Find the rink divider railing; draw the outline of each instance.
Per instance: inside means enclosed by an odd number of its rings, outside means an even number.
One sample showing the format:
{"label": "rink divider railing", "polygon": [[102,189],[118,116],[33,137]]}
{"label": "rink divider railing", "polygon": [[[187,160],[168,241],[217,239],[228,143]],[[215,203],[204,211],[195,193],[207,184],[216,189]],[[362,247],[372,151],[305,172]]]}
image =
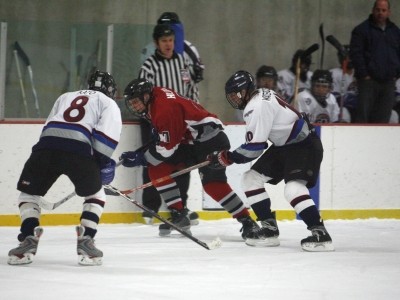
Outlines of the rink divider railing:
{"label": "rink divider railing", "polygon": [[[352,125],[331,124],[321,126],[321,136],[324,146],[324,157],[320,175],[320,184],[316,193],[319,199],[319,208],[324,219],[400,219],[400,202],[398,198],[400,191],[400,162],[398,158],[400,154],[400,125],[380,125],[362,124]],[[0,145],[0,159],[2,163],[2,170],[0,174],[0,185],[3,197],[0,207],[0,226],[19,226],[20,218],[18,213],[16,184],[23,166],[30,153],[32,145],[38,140],[44,120],[13,119],[0,121],[0,133],[2,137]],[[100,222],[106,224],[131,223],[143,223],[141,212],[126,201],[116,198],[107,200],[106,208]],[[198,212],[201,220],[218,220],[231,217],[224,211],[212,208],[213,201],[209,202],[202,194],[200,180],[192,176],[189,198],[189,209]],[[41,225],[66,225],[79,223],[83,200],[77,197],[53,211],[42,210]],[[283,197],[283,184],[276,186],[266,185],[272,200],[272,207],[277,213],[277,220],[295,220],[297,216]],[[137,122],[124,122],[124,129],[115,156],[116,158],[124,151],[135,149],[141,145]],[[114,185],[123,189],[142,185],[140,171],[129,168],[119,168]],[[57,201],[73,191],[73,186],[67,178],[53,187],[45,197],[50,201]],[[243,141],[244,125],[236,123],[229,123],[226,130],[234,148]],[[230,180],[233,188],[240,194],[240,173],[244,170],[232,167],[230,171],[235,170]],[[168,213],[162,208],[160,215],[168,218]],[[140,194],[132,196],[139,200]]]}

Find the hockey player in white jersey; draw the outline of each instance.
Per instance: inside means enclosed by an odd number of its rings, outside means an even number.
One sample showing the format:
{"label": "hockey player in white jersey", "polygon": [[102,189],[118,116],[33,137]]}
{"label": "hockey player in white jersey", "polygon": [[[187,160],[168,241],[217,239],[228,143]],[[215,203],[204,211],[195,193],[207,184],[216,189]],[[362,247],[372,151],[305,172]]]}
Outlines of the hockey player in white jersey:
{"label": "hockey player in white jersey", "polygon": [[[325,227],[318,210],[307,189],[315,185],[323,155],[322,143],[307,118],[285,102],[274,91],[264,88],[256,89],[253,76],[246,71],[238,71],[229,78],[225,86],[226,99],[235,109],[244,110],[243,114],[246,125],[246,142],[233,151],[225,151],[215,152],[209,157],[211,168],[226,167],[233,163],[246,163],[259,158],[253,165],[250,170],[244,173],[242,183],[245,194],[251,206],[262,226],[259,233],[262,238],[257,240],[247,239],[246,244],[254,246],[279,246],[279,231],[275,216],[271,210],[271,200],[263,184],[267,183],[275,185],[284,179],[285,183],[284,195],[286,199],[306,224],[312,235],[301,240],[301,247],[306,251],[334,251],[332,240]],[[268,139],[272,144],[268,149]]]}
{"label": "hockey player in white jersey", "polygon": [[295,52],[292,59],[292,63],[290,68],[278,71],[278,81],[277,85],[278,89],[278,93],[290,104],[293,100],[296,78],[296,64],[298,59],[300,58],[300,72],[299,76],[298,87],[299,91],[300,91],[306,88],[310,88],[311,84],[310,80],[312,75],[312,71],[310,71],[310,66],[312,62],[312,58],[311,55],[305,57],[301,57],[305,51],[300,49]]}
{"label": "hockey player in white jersey", "polygon": [[340,110],[335,97],[331,92],[332,88],[332,76],[329,70],[316,70],[313,74],[311,80],[311,89],[306,89],[299,93],[295,102],[295,107],[301,112],[306,113],[311,123],[327,123],[338,122]]}
{"label": "hockey player in white jersey", "polygon": [[119,141],[122,127],[121,115],[120,110],[114,99],[116,92],[116,85],[114,79],[109,73],[97,71],[88,79],[88,89],[62,94],[56,101],[43,127],[39,141],[33,146],[31,155],[25,164],[16,188],[21,192],[18,199],[18,204],[22,222],[18,239],[21,245],[9,251],[8,263],[12,265],[26,264],[31,263],[37,251],[39,239],[43,232],[43,228],[39,224],[41,209],[39,205],[40,196],[44,196],[59,177],[64,173],[73,183],[78,196],[84,197],[83,209],[80,219],[80,225],[76,226],[78,263],[84,265],[101,265],[103,254],[101,250],[97,249],[93,239],[106,202],[106,195],[101,184],[110,184],[115,174],[115,162],[111,157]]}

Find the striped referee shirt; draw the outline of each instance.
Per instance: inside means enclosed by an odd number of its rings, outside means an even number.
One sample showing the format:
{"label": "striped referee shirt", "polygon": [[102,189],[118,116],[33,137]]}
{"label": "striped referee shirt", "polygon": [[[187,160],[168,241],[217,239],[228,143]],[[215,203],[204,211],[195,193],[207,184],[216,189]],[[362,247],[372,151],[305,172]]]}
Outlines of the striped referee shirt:
{"label": "striped referee shirt", "polygon": [[181,55],[175,52],[170,59],[165,58],[159,54],[157,49],[154,54],[147,58],[141,67],[138,77],[146,79],[155,86],[169,88],[184,96],[193,100],[199,103],[199,97],[198,90],[195,86],[189,66],[189,62]]}

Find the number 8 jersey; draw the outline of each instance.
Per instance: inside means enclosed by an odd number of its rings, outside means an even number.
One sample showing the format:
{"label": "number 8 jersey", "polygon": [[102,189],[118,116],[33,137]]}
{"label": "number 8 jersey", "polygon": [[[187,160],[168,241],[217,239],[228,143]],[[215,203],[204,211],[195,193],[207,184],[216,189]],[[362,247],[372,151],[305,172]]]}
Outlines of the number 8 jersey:
{"label": "number 8 jersey", "polygon": [[42,131],[39,142],[33,146],[32,151],[36,151],[42,149],[57,149],[72,152],[86,156],[94,156],[99,159],[101,164],[107,162],[112,155],[119,141],[122,128],[121,112],[115,101],[102,93],[102,92],[90,90],[81,90],[74,92],[69,92],[61,95],[56,101]]}

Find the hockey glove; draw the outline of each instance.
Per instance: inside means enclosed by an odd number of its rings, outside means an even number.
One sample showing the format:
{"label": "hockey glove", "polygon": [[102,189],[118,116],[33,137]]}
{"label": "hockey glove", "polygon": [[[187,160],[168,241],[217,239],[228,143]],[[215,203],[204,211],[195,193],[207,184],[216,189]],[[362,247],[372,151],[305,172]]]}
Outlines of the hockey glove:
{"label": "hockey glove", "polygon": [[123,152],[119,159],[122,160],[122,165],[126,167],[130,167],[145,166],[147,165],[147,162],[144,156],[144,151],[130,151],[126,152]]}
{"label": "hockey glove", "polygon": [[116,163],[115,161],[111,159],[111,161],[101,168],[101,180],[103,185],[106,184],[110,184],[113,180],[115,176],[115,171]]}
{"label": "hockey glove", "polygon": [[225,150],[221,151],[216,151],[211,154],[210,153],[207,157],[207,160],[210,161],[209,167],[213,169],[221,169],[225,168],[233,163],[229,158],[228,155],[229,155],[229,151]]}

